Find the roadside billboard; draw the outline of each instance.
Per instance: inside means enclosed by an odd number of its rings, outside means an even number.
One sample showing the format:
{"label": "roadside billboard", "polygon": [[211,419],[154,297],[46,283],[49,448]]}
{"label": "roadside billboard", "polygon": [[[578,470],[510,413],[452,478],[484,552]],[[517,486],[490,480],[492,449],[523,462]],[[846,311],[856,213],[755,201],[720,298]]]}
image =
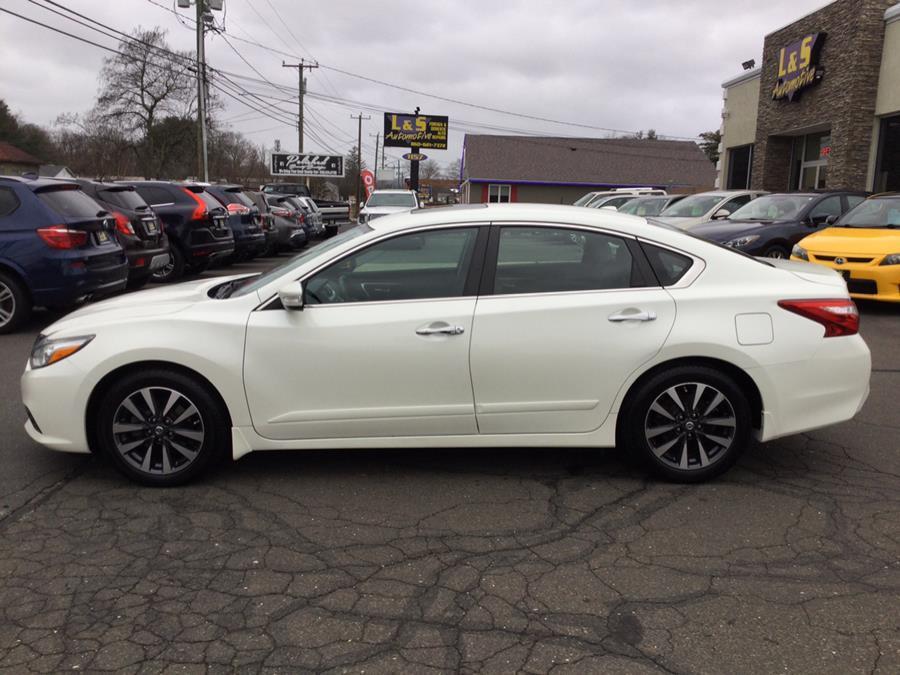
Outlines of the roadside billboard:
{"label": "roadside billboard", "polygon": [[426,149],[447,150],[448,128],[448,116],[421,115],[398,113],[384,113],[384,146],[389,147],[412,147]]}
{"label": "roadside billboard", "polygon": [[339,178],[344,176],[344,158],[340,155],[305,154],[293,153],[272,153],[270,169],[273,176],[292,176],[325,177]]}

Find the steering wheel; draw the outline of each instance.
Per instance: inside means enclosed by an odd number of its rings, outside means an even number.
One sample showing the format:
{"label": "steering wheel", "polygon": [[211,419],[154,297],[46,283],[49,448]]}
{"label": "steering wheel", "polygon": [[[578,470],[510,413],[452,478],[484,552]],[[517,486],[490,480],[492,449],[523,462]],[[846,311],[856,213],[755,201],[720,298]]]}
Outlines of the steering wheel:
{"label": "steering wheel", "polygon": [[343,301],[342,295],[332,284],[330,280],[324,280],[321,286],[317,290],[316,294],[311,293],[312,297],[318,299],[320,303],[334,303]]}
{"label": "steering wheel", "polygon": [[347,301],[360,301],[369,299],[369,295],[363,283],[358,281],[353,281],[347,276],[343,275],[339,277],[338,282],[342,297]]}

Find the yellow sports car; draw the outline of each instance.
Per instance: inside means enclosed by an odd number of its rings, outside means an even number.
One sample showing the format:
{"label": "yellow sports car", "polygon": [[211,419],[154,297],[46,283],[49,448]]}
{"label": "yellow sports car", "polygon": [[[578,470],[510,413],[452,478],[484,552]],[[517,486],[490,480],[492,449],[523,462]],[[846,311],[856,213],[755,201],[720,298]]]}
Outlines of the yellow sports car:
{"label": "yellow sports car", "polygon": [[862,202],[842,216],[833,226],[805,237],[792,250],[791,259],[807,261],[827,266],[842,273],[846,281],[850,295],[856,298],[895,302],[900,302],[900,192],[873,196]]}

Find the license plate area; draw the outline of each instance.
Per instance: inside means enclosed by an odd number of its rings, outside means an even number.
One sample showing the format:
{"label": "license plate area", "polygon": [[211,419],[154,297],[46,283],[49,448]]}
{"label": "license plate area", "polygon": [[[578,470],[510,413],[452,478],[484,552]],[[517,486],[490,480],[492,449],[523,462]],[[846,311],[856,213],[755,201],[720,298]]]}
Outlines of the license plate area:
{"label": "license plate area", "polygon": [[142,220],[142,222],[146,232],[150,235],[154,235],[158,233],[158,226],[156,220],[152,219]]}
{"label": "license plate area", "polygon": [[95,237],[98,244],[104,244],[110,241],[110,237],[109,233],[105,230],[99,230],[95,232]]}

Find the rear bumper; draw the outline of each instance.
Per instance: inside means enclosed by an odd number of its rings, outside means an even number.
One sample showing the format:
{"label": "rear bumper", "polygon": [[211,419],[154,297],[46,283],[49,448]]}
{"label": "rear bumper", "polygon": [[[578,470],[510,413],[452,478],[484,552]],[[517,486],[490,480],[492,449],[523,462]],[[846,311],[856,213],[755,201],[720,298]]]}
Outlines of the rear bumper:
{"label": "rear bumper", "polygon": [[72,304],[87,296],[105,295],[123,290],[127,282],[129,266],[125,253],[119,250],[96,255],[87,255],[74,251],[49,261],[45,270],[50,269],[54,273],[42,275],[43,287],[32,288],[33,304],[40,306],[63,306]]}
{"label": "rear bumper", "polygon": [[847,421],[857,414],[868,397],[871,368],[871,355],[861,335],[825,338],[817,351],[804,360],[748,370],[748,374],[756,381],[762,397],[764,409],[760,440],[765,441]]}
{"label": "rear bumper", "polygon": [[235,246],[234,236],[230,229],[214,230],[205,227],[193,230],[187,248],[188,256],[193,259],[222,257],[234,252]]}
{"label": "rear bumper", "polygon": [[127,249],[126,254],[128,261],[130,279],[135,279],[147,276],[167,262],[169,257],[169,247],[167,245],[154,248],[140,249],[141,248]]}

